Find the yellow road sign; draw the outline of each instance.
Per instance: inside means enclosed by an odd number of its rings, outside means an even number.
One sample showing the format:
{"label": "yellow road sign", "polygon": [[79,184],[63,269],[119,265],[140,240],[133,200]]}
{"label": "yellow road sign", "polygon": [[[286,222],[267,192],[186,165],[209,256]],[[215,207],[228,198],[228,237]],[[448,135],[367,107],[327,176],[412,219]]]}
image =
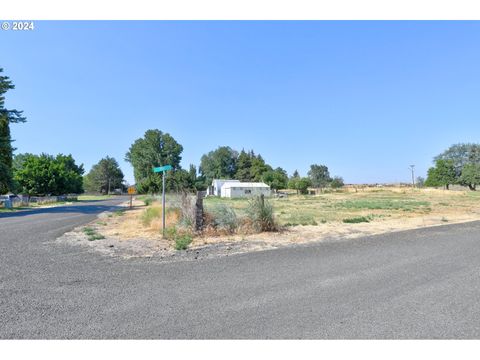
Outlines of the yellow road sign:
{"label": "yellow road sign", "polygon": [[135,187],[131,186],[129,187],[128,188],[128,194],[129,194],[131,195],[136,193],[136,191]]}

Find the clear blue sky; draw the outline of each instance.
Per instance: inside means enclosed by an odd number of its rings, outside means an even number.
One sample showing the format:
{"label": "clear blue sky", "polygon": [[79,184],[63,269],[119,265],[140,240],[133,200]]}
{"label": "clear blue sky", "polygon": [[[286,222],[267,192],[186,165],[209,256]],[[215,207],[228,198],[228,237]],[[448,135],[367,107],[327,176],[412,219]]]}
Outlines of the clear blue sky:
{"label": "clear blue sky", "polygon": [[425,175],[433,156],[455,142],[479,142],[480,125],[480,22],[124,22],[37,22],[34,32],[0,31],[0,65],[17,86],[7,94],[6,106],[24,110],[29,122],[12,126],[17,152],[71,153],[87,170],[102,157],[109,155],[118,159],[129,183],[133,181],[133,170],[123,159],[131,143],[149,129],[156,128],[169,133],[184,146],[182,165],[198,164],[203,154],[221,145],[228,145],[238,150],[251,148],[260,153],[271,165],[284,167],[290,174],[296,169],[305,176],[311,163],[327,164],[332,175],[342,175],[347,183],[410,181],[409,164],[416,164],[418,175]]}

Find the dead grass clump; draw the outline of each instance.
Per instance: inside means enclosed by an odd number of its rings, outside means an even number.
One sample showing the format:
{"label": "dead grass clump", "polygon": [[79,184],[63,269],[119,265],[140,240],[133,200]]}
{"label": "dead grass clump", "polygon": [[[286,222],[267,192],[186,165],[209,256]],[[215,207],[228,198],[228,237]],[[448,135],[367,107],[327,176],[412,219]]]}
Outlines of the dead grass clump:
{"label": "dead grass clump", "polygon": [[254,229],[259,232],[266,232],[277,231],[278,227],[275,221],[274,214],[274,210],[272,204],[267,200],[260,196],[252,198],[249,202],[246,211],[247,217],[250,221]]}
{"label": "dead grass clump", "polygon": [[[162,228],[162,208],[158,206],[151,206],[144,210],[140,217],[140,219],[144,227],[148,227],[153,230],[158,231]],[[165,216],[166,220],[166,226],[176,226],[181,218],[181,210],[177,208],[167,208]]]}

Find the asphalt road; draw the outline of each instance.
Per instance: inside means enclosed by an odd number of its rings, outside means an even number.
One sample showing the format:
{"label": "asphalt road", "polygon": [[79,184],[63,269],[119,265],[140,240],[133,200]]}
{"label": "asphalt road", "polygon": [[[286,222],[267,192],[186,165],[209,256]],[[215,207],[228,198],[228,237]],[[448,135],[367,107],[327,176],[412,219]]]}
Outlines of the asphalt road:
{"label": "asphalt road", "polygon": [[58,236],[74,227],[94,219],[97,213],[114,207],[120,201],[114,200],[74,206],[68,206],[0,216],[0,339],[44,338],[53,339],[142,338],[168,339],[243,338],[261,339],[280,338],[289,339],[306,338],[319,339],[480,338],[480,222],[431,228],[346,241],[315,244],[192,262],[163,263],[144,259],[123,260],[89,252],[82,248],[51,242]]}

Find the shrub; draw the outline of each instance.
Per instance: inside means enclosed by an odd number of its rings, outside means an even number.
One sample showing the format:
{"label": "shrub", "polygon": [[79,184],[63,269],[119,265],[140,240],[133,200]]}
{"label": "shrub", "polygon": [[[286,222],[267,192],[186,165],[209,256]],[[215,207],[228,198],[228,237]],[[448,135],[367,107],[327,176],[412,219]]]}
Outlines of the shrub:
{"label": "shrub", "polygon": [[175,227],[166,227],[165,232],[165,237],[170,240],[174,240],[178,237],[177,230]]}
{"label": "shrub", "polygon": [[155,199],[153,197],[149,196],[150,197],[145,197],[147,198],[143,199],[143,201],[146,206],[150,206],[154,201]]}
{"label": "shrub", "polygon": [[104,236],[98,233],[96,229],[90,227],[87,227],[83,228],[83,231],[87,237],[89,241],[91,241],[103,239],[105,238]]}
{"label": "shrub", "polygon": [[220,204],[215,210],[212,214],[213,220],[213,226],[218,229],[230,233],[234,233],[237,229],[239,225],[238,219],[234,209],[224,204]]}
{"label": "shrub", "polygon": [[276,231],[277,227],[274,218],[274,213],[273,206],[266,200],[262,196],[258,196],[249,200],[248,206],[246,210],[247,217],[250,221],[255,230],[260,232],[267,231]]}
{"label": "shrub", "polygon": [[88,238],[89,241],[92,241],[104,239],[106,238],[102,235],[97,233],[90,235]]}
{"label": "shrub", "polygon": [[343,222],[346,223],[355,223],[370,222],[371,218],[369,217],[364,216],[360,216],[360,217],[347,218],[343,219]]}
{"label": "shrub", "polygon": [[141,219],[144,226],[150,226],[152,220],[161,216],[161,208],[157,207],[148,207],[142,214],[142,215]]}
{"label": "shrub", "polygon": [[175,249],[178,250],[186,250],[192,241],[193,240],[191,236],[189,235],[183,235],[175,238]]}
{"label": "shrub", "polygon": [[83,232],[88,236],[95,234],[95,229],[94,229],[90,227],[85,227],[84,229],[83,227]]}

